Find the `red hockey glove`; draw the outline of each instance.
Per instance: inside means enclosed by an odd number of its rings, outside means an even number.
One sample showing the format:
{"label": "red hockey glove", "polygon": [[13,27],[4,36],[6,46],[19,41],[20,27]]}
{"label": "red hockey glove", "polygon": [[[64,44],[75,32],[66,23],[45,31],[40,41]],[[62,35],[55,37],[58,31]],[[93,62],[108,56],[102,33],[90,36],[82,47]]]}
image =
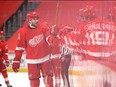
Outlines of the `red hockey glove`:
{"label": "red hockey glove", "polygon": [[58,32],[58,26],[57,25],[53,25],[51,29],[51,35],[53,36],[57,36]]}
{"label": "red hockey glove", "polygon": [[9,60],[6,60],[5,63],[7,67],[11,64],[10,63]]}
{"label": "red hockey glove", "polygon": [[20,61],[16,59],[14,59],[13,62],[12,68],[14,72],[17,72],[15,73],[19,72],[20,65]]}

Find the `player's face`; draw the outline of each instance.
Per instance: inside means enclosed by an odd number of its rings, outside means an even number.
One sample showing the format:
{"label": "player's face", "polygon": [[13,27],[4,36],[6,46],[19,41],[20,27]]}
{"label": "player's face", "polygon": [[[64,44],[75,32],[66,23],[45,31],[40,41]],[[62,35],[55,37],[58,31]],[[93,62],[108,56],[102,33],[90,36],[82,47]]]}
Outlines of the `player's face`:
{"label": "player's face", "polygon": [[29,27],[32,28],[32,29],[37,27],[39,19],[37,18],[31,18],[29,21]]}

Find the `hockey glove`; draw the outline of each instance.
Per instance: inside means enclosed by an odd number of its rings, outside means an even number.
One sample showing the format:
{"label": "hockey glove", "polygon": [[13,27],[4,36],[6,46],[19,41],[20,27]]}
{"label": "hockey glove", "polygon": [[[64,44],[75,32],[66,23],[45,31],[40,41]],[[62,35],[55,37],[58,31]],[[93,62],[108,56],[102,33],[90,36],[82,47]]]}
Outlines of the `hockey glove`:
{"label": "hockey glove", "polygon": [[16,59],[14,59],[13,62],[12,68],[14,72],[17,72],[15,73],[19,72],[20,65],[20,61]]}
{"label": "hockey glove", "polygon": [[51,29],[51,35],[53,36],[57,36],[58,32],[58,26],[57,25],[53,25]]}

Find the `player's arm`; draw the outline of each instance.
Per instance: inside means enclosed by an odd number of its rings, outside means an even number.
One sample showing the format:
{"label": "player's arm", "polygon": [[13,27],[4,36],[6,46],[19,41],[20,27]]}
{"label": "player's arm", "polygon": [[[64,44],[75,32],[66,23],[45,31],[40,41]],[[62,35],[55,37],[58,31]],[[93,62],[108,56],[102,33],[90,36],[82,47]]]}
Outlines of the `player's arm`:
{"label": "player's arm", "polygon": [[[46,29],[47,34],[45,35],[47,36],[46,39],[46,40],[49,45],[53,45],[54,38],[55,39],[59,39],[58,32],[58,26],[54,25],[50,28],[48,29]],[[45,29],[44,28],[44,30],[45,30]]]}
{"label": "player's arm", "polygon": [[10,63],[8,57],[8,44],[7,46],[6,42],[4,42],[3,47],[3,53],[2,51],[3,55],[2,53],[3,57],[3,58],[5,61],[6,66],[8,67]]}
{"label": "player's arm", "polygon": [[14,72],[18,72],[20,67],[21,57],[22,59],[22,53],[24,52],[25,48],[25,42],[24,35],[19,34],[18,36],[18,40],[17,45],[15,51],[15,56],[13,60],[13,63],[12,68]]}
{"label": "player's arm", "polygon": [[52,39],[51,37],[52,37],[50,33],[50,28],[47,23],[48,22],[43,22],[42,24],[41,22],[41,27],[42,31],[47,43],[48,43],[48,45],[52,44],[50,43]]}

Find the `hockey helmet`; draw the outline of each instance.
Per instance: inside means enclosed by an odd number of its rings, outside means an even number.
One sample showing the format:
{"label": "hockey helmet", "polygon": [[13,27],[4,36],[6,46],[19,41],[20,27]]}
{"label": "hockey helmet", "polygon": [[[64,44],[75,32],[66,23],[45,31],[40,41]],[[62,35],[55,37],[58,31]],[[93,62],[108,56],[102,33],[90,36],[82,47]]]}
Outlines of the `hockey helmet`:
{"label": "hockey helmet", "polygon": [[2,31],[0,31],[0,35],[4,35],[4,32]]}
{"label": "hockey helmet", "polygon": [[84,21],[89,20],[96,17],[96,12],[94,7],[92,6],[88,6],[84,7],[80,9],[79,10],[79,16],[80,20],[86,20]]}
{"label": "hockey helmet", "polygon": [[39,17],[37,13],[35,12],[31,12],[27,13],[27,19],[26,17],[27,21],[32,18],[36,18],[39,19]]}
{"label": "hockey helmet", "polygon": [[29,12],[27,15],[27,19],[26,17],[27,21],[27,22],[30,27],[30,29],[35,29],[37,27],[39,18],[38,14],[35,12]]}
{"label": "hockey helmet", "polygon": [[116,21],[116,7],[114,6],[108,10],[108,19],[111,21]]}

